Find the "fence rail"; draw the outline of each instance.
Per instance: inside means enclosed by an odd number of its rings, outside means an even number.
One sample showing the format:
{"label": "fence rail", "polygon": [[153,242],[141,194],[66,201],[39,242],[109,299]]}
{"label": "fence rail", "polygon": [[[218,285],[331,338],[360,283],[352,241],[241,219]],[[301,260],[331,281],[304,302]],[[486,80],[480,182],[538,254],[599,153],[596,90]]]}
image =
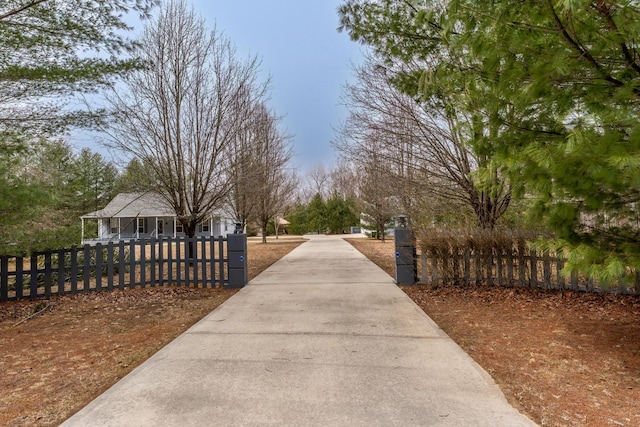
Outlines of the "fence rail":
{"label": "fence rail", "polygon": [[0,256],[0,301],[44,297],[71,293],[166,285],[209,287],[219,286],[230,287],[239,287],[246,284],[246,235],[230,235],[229,237],[169,238],[112,242],[105,244],[86,245],[82,247],[34,253],[29,257]]}
{"label": "fence rail", "polygon": [[417,255],[417,279],[423,283],[447,283],[452,281],[459,284],[484,283],[501,286],[572,290],[579,291],[635,294],[640,291],[640,276],[636,274],[635,279],[629,283],[621,281],[610,286],[603,286],[591,279],[587,279],[576,274],[566,277],[561,273],[566,260],[559,254],[540,253],[520,248],[514,251],[502,250],[481,251],[467,248],[457,250],[453,249],[447,253],[435,253],[419,251]]}

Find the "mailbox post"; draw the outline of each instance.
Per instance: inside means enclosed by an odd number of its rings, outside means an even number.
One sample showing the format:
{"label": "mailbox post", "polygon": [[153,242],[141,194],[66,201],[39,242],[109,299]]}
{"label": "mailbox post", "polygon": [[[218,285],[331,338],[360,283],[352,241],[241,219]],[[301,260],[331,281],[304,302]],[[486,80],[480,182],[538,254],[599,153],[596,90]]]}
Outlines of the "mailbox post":
{"label": "mailbox post", "polygon": [[225,288],[240,288],[244,286],[248,283],[247,247],[247,238],[246,234],[228,234],[227,239],[228,278],[228,282]]}
{"label": "mailbox post", "polygon": [[399,215],[397,224],[395,230],[395,249],[396,271],[396,284],[415,284],[417,280],[416,240],[412,229],[407,227],[407,219],[406,215]]}

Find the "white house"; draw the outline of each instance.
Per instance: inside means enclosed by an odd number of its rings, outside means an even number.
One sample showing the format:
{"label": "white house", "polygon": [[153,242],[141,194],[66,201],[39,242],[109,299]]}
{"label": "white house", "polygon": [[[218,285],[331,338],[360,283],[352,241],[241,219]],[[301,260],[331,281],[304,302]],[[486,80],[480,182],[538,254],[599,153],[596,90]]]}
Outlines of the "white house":
{"label": "white house", "polygon": [[[177,220],[175,212],[159,194],[152,192],[144,193],[120,193],[103,209],[81,216],[82,224],[82,233],[84,237],[85,219],[98,220],[98,241],[138,239],[164,236],[173,237],[185,237],[182,226]],[[220,215],[212,214],[209,219],[197,225],[196,236],[225,236],[234,232],[235,220]],[[89,241],[84,239],[82,243],[86,243]]]}

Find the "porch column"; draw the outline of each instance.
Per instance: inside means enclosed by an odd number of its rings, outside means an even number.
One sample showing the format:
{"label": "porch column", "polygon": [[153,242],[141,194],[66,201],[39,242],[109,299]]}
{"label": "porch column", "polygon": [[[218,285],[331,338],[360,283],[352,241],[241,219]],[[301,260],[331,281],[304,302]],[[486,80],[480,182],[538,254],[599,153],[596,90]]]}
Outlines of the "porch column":
{"label": "porch column", "polygon": [[209,227],[210,233],[210,237],[213,237],[213,216],[210,216],[210,222]]}
{"label": "porch column", "polygon": [[155,229],[156,239],[158,236],[158,217],[155,217]]}
{"label": "porch column", "polygon": [[139,240],[139,218],[137,215],[135,218],[136,240]]}
{"label": "porch column", "polygon": [[84,228],[85,230],[84,218],[81,218],[81,243],[84,243]]}
{"label": "porch column", "polygon": [[121,219],[122,218],[118,217],[118,240],[121,240]]}
{"label": "porch column", "polygon": [[175,217],[173,218],[174,222],[174,238],[177,238],[177,217]]}

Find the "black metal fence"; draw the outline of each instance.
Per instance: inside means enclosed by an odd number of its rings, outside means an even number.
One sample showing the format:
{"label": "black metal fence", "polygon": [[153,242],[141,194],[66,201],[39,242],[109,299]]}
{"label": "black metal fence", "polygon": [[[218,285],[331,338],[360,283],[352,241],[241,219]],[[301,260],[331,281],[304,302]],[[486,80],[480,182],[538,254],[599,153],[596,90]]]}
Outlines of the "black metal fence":
{"label": "black metal fence", "polygon": [[231,288],[243,287],[247,282],[247,235],[239,234],[226,237],[170,238],[109,242],[105,244],[86,245],[82,247],[35,253],[27,257],[0,256],[0,301],[42,297],[82,292],[166,285],[208,287],[221,286]]}

